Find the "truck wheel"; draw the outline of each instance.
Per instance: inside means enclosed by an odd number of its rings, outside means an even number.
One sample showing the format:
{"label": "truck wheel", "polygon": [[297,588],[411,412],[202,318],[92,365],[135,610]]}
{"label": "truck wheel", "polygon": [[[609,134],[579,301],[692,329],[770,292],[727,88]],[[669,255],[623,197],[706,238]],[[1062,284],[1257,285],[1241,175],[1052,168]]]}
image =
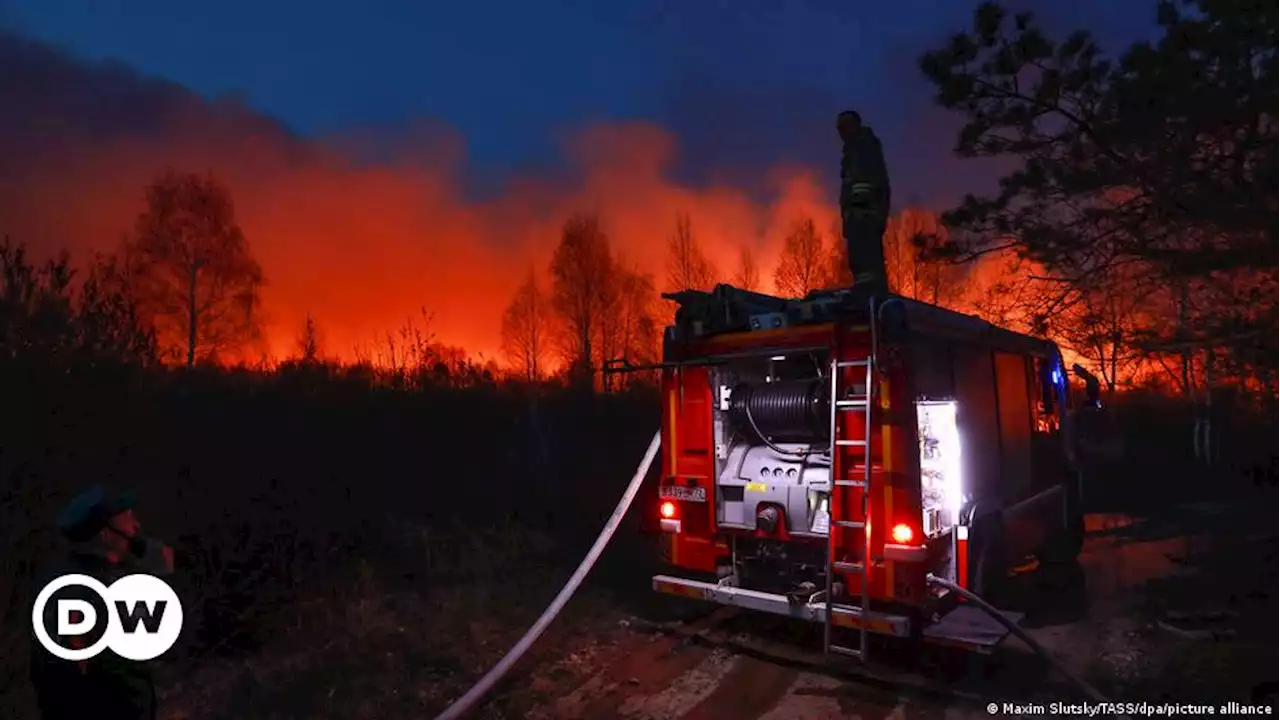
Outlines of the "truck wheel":
{"label": "truck wheel", "polygon": [[971,590],[988,602],[998,606],[998,600],[1004,591],[1009,570],[1008,554],[1005,543],[1001,517],[997,514],[980,520],[973,528],[971,534],[973,540],[971,546],[973,561]]}
{"label": "truck wheel", "polygon": [[1083,546],[1085,533],[1084,517],[1078,493],[1074,484],[1068,484],[1065,489],[1064,498],[1065,526],[1057,531],[1040,554],[1041,561],[1053,565],[1069,565],[1076,562]]}

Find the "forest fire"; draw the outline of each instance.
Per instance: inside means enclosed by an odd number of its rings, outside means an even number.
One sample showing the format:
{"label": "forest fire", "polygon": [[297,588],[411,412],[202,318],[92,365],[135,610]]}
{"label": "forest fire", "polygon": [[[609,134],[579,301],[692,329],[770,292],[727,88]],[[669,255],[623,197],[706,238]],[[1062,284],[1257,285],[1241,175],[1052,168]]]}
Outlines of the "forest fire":
{"label": "forest fire", "polygon": [[833,212],[813,175],[802,171],[780,174],[771,202],[757,203],[735,187],[685,187],[664,178],[676,151],[669,134],[648,124],[598,126],[581,131],[566,148],[568,161],[583,179],[571,184],[519,178],[496,199],[468,199],[459,188],[456,149],[449,138],[422,139],[403,151],[415,161],[383,166],[362,165],[328,144],[296,138],[275,123],[234,102],[208,102],[155,81],[77,63],[43,47],[4,36],[6,66],[42,78],[55,67],[54,80],[14,86],[22,97],[9,105],[33,118],[62,114],[66,100],[82,82],[100,87],[106,95],[140,93],[164,108],[148,135],[99,129],[105,109],[65,119],[55,137],[5,133],[6,177],[21,178],[0,201],[0,222],[9,238],[47,256],[68,248],[79,263],[92,251],[115,252],[144,208],[145,188],[165,170],[212,174],[231,192],[236,219],[265,275],[261,305],[268,342],[247,354],[254,361],[264,350],[279,360],[293,353],[307,315],[323,333],[326,352],[345,361],[373,354],[412,319],[419,326],[423,308],[432,318],[430,331],[441,341],[490,358],[501,357],[500,320],[504,308],[532,267],[544,277],[564,221],[575,212],[595,212],[619,261],[663,279],[663,242],[680,212],[692,217],[703,250],[730,271],[744,247],[757,253],[761,279],[768,280],[785,227],[799,217],[813,217],[820,228],[830,227]]}
{"label": "forest fire", "polygon": [[[771,291],[788,234],[802,226],[801,262],[809,267],[782,290],[801,290],[825,281],[836,234],[836,208],[815,171],[789,166],[770,173],[771,191],[765,200],[730,184],[695,187],[667,179],[679,151],[668,132],[649,124],[596,125],[582,130],[565,145],[567,161],[580,177],[571,183],[525,178],[511,181],[507,192],[489,199],[466,198],[459,185],[458,149],[449,136],[419,140],[403,151],[415,161],[389,165],[362,165],[330,144],[296,138],[275,123],[234,102],[209,103],[151,80],[80,64],[19,38],[3,37],[8,64],[36,78],[56,67],[55,81],[16,87],[25,97],[11,105],[32,117],[62,114],[66,97],[82,82],[101,87],[106,94],[142,93],[166,108],[150,134],[98,131],[105,109],[66,119],[56,138],[6,134],[2,141],[18,161],[9,171],[23,180],[0,200],[0,220],[11,241],[28,245],[38,257],[69,249],[77,265],[94,252],[118,252],[121,238],[134,236],[149,185],[165,171],[209,173],[230,192],[235,218],[265,278],[260,291],[261,342],[244,344],[238,357],[253,363],[294,356],[309,317],[325,356],[344,361],[390,362],[410,333],[463,349],[473,357],[508,364],[501,331],[503,312],[532,272],[540,288],[549,289],[551,261],[566,220],[584,212],[596,217],[613,262],[653,288],[635,310],[660,322],[670,311],[657,296],[679,278],[696,283],[733,281]],[[673,268],[668,238],[684,228],[687,248],[710,262],[703,270]],[[559,364],[563,349],[558,337],[541,362],[548,368]],[[899,230],[898,266],[909,252],[909,239]],[[41,152],[26,154],[33,141]]]}
{"label": "forest fire", "polygon": [[[773,170],[766,198],[731,182],[700,186],[670,180],[680,150],[671,134],[650,123],[587,126],[565,143],[562,179],[515,178],[496,197],[475,198],[462,191],[464,168],[456,139],[444,133],[415,138],[392,164],[365,164],[335,143],[297,137],[273,121],[234,101],[208,102],[180,89],[118,70],[88,66],[20,38],[3,36],[2,52],[17,76],[43,80],[13,84],[18,118],[62,118],[34,137],[9,120],[16,131],[3,134],[11,191],[0,197],[0,222],[11,241],[29,246],[37,256],[68,248],[78,264],[92,251],[114,253],[136,237],[148,186],[166,171],[209,175],[231,195],[233,217],[263,275],[252,305],[257,336],[218,351],[221,359],[270,364],[299,354],[300,343],[335,361],[396,365],[411,344],[527,375],[544,375],[588,347],[598,368],[609,354],[651,355],[671,308],[658,298],[661,291],[726,282],[791,296],[847,282],[829,177],[792,165]],[[1163,365],[1151,348],[1168,346],[1182,331],[1165,326],[1182,311],[1184,324],[1202,316],[1235,285],[1264,293],[1275,273],[1232,279],[1229,273],[1190,282],[1177,298],[1162,286],[1145,295],[1110,291],[1117,279],[1063,283],[1020,248],[971,253],[962,264],[924,258],[920,240],[947,238],[939,216],[925,208],[899,208],[886,235],[886,256],[896,291],[1029,331],[1053,334],[1065,349],[1101,371],[1109,387],[1155,372],[1180,381],[1199,362],[1184,340]],[[107,107],[68,117],[65,103],[84,84],[100,88],[104,96],[150,96],[158,108],[146,133],[127,131]],[[602,284],[604,295],[574,309],[574,284]],[[585,248],[570,253],[566,228],[589,223]],[[1100,194],[1104,202],[1136,197],[1141,189],[1111,187]]]}

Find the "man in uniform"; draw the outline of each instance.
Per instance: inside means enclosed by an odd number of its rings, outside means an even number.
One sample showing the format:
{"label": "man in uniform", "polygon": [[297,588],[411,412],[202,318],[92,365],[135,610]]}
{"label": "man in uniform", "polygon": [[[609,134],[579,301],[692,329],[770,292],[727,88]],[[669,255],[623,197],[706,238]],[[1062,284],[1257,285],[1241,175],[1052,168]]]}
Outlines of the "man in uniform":
{"label": "man in uniform", "polygon": [[890,208],[890,184],[881,144],[870,128],[863,125],[860,115],[853,111],[843,111],[837,117],[837,129],[842,142],[841,183],[839,200],[842,220],[842,229],[855,290],[882,295],[888,291],[884,254],[882,243]]}
{"label": "man in uniform", "polygon": [[[136,573],[164,576],[173,573],[173,549],[142,535],[141,526],[134,513],[134,497],[130,494],[114,494],[97,485],[73,499],[59,514],[56,527],[71,546],[60,567],[41,578],[36,593],[52,580],[66,574],[86,574],[109,586],[118,578]],[[32,637],[31,676],[43,720],[99,717],[114,720],[154,720],[156,712],[155,692],[149,664],[121,658],[108,649],[88,660],[70,661],[53,656]],[[55,597],[80,597],[96,607],[101,625],[108,610],[91,590],[73,586]],[[83,647],[85,638],[53,635],[55,642],[70,648]],[[46,627],[54,628],[55,602],[45,606]],[[88,637],[101,637],[92,631]]]}

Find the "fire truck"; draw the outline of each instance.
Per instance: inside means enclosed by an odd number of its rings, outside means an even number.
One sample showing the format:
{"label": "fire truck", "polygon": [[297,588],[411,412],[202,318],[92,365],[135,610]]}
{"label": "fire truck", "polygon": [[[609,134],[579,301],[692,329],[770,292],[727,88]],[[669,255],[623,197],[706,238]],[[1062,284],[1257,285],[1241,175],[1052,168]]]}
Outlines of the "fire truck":
{"label": "fire truck", "polygon": [[895,295],[872,297],[849,290],[815,292],[802,299],[785,299],[720,285],[711,292],[688,291],[666,295],[679,305],[675,322],[665,330],[661,372],[661,471],[656,492],[664,572],[652,578],[655,591],[821,623],[825,653],[867,659],[869,634],[990,652],[1009,631],[954,593],[925,580],[930,573],[986,598],[997,595],[1013,569],[1032,557],[1048,563],[1073,562],[1082,547],[1083,521],[1069,435],[1068,390],[1061,354],[1054,343],[1002,329],[975,317]]}

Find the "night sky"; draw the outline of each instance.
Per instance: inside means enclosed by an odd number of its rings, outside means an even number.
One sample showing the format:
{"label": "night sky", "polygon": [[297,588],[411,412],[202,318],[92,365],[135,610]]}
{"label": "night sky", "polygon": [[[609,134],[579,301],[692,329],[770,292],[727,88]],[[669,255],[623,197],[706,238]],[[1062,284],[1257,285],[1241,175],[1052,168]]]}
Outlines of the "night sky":
{"label": "night sky", "polygon": [[[0,20],[22,34],[51,43],[87,60],[115,58],[145,73],[171,79],[210,98],[230,92],[303,134],[396,136],[423,122],[446,125],[463,136],[472,180],[484,181],[507,169],[555,164],[563,132],[588,121],[638,119],[655,122],[676,134],[681,150],[678,174],[697,182],[717,173],[744,174],[782,162],[830,166],[833,113],[845,106],[856,106],[881,133],[905,200],[935,202],[942,191],[929,170],[950,145],[953,121],[930,107],[929,90],[914,67],[917,55],[966,25],[973,3],[956,0],[895,0],[891,2],[736,0],[643,0],[515,2],[275,2],[228,0],[212,3],[157,2],[152,0],[2,0]],[[1013,3],[1035,9],[1051,27],[1090,27],[1109,44],[1129,40],[1149,26],[1150,2],[1081,0],[1069,3]]]}

